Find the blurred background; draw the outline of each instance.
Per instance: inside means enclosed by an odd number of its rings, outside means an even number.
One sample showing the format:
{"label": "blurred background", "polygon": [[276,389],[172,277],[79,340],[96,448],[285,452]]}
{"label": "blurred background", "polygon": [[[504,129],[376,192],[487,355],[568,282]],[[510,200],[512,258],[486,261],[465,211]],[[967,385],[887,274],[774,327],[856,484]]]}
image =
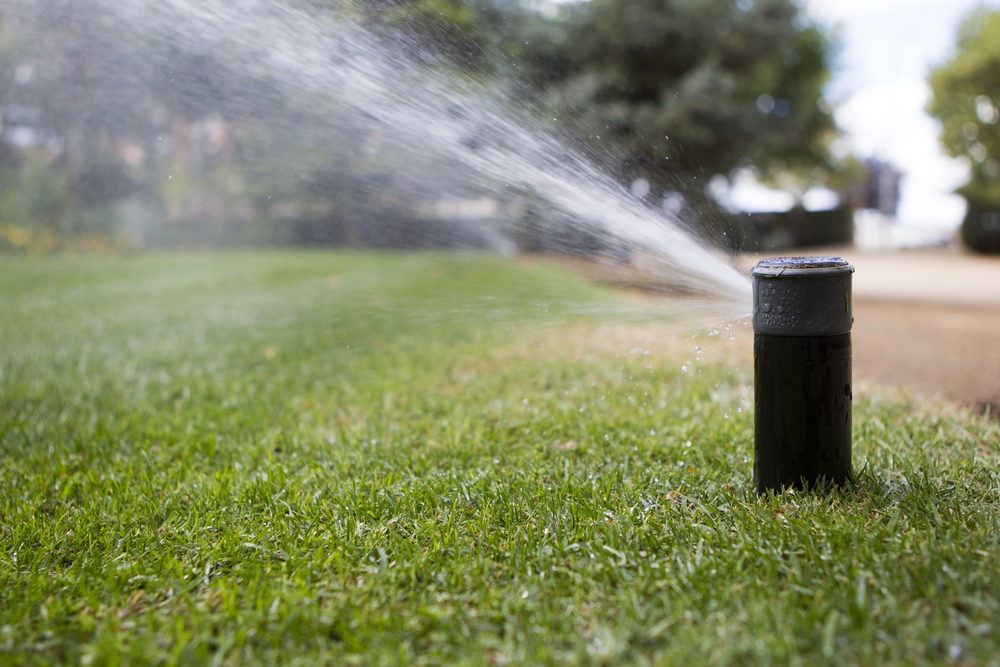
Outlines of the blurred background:
{"label": "blurred background", "polygon": [[[514,113],[583,152],[637,199],[722,249],[757,252],[854,242],[865,248],[942,245],[959,238],[976,252],[1000,252],[1000,4],[953,0],[810,0],[598,0],[564,3],[500,0],[275,0],[268,5],[308,12],[318,27],[359,26],[403,57],[503,101]],[[214,44],[179,39],[145,3],[92,0],[1,0],[0,5],[0,248],[13,253],[100,252],[139,248],[276,246],[471,247],[586,253],[586,242],[552,247],[530,193],[492,191],[450,167],[446,155],[407,155],[360,111],[331,103],[318,121],[314,104],[303,103],[289,82],[242,64]],[[266,51],[267,32],[253,36]]]}
{"label": "blurred background", "polygon": [[882,384],[907,386],[997,414],[1000,405],[1000,3],[963,0],[596,0],[585,2],[517,0],[0,0],[0,261],[14,255],[117,254],[148,250],[264,248],[480,248],[509,255],[535,253],[574,258],[574,267],[605,281],[667,292],[734,297],[746,313],[747,272],[762,254],[838,254],[855,264],[855,374]]}

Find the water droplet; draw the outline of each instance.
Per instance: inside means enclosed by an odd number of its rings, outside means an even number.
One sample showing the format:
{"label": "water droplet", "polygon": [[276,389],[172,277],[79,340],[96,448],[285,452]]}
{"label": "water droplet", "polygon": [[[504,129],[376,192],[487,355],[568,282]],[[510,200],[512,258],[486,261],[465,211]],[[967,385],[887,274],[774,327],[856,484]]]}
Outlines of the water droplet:
{"label": "water droplet", "polygon": [[770,312],[771,307],[769,303],[764,303],[762,306],[762,311],[766,313]]}

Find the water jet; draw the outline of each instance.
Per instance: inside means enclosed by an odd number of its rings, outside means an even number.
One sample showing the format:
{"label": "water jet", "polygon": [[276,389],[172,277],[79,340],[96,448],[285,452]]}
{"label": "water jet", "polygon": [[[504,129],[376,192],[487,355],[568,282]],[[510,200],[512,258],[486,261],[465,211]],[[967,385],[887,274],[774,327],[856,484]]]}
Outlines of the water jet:
{"label": "water jet", "polygon": [[760,261],[752,270],[753,291],[755,446],[754,481],[758,494],[826,483],[844,484],[851,474],[851,404],[852,400],[851,331],[853,321],[851,296],[854,267],[839,257],[785,257]]}
{"label": "water jet", "polygon": [[[550,123],[536,117],[532,109],[518,101],[501,78],[487,83],[456,75],[446,62],[428,53],[416,59],[411,43],[368,29],[335,3],[322,10],[309,4],[260,0],[102,0],[110,15],[119,17],[122,32],[134,36],[137,52],[155,43],[164,53],[210,54],[222,71],[237,73],[247,86],[256,81],[275,98],[274,108],[248,102],[248,112],[259,124],[288,129],[281,136],[298,150],[285,150],[280,141],[266,146],[275,172],[293,174],[309,171],[311,163],[364,136],[364,147],[357,160],[377,158],[405,175],[394,183],[395,192],[433,209],[440,200],[490,198],[513,219],[521,218],[513,209],[531,205],[541,236],[555,240],[555,245],[579,247],[597,239],[596,259],[617,260],[625,249],[633,256],[642,256],[642,272],[672,289],[730,303],[733,318],[749,312],[748,282],[725,255],[700,241],[677,215],[646,201],[609,176],[591,154],[552,131]],[[521,230],[500,220],[482,236],[509,240]],[[502,250],[505,241],[489,244]]]}

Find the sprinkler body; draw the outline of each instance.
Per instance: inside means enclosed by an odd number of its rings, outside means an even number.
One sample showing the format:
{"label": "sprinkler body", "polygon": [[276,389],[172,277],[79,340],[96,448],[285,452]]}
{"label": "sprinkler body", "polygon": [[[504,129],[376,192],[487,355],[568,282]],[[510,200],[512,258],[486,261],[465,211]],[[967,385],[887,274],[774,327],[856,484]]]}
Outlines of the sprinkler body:
{"label": "sprinkler body", "polygon": [[843,485],[851,474],[851,408],[852,398],[851,331],[853,316],[851,297],[853,266],[838,257],[792,257],[763,260],[752,270],[753,289],[755,446],[754,481],[758,494],[790,488],[813,487],[822,481]]}

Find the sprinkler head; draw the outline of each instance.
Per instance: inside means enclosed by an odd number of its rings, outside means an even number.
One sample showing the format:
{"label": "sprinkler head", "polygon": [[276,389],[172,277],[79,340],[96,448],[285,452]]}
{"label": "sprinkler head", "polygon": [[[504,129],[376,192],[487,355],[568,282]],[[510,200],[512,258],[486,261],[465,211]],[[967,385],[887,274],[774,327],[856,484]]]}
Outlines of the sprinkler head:
{"label": "sprinkler head", "polygon": [[854,267],[839,257],[788,257],[763,260],[751,271],[753,286],[755,449],[754,478],[757,493],[811,487],[826,483],[844,484],[851,474],[851,329],[853,321],[851,289]]}

